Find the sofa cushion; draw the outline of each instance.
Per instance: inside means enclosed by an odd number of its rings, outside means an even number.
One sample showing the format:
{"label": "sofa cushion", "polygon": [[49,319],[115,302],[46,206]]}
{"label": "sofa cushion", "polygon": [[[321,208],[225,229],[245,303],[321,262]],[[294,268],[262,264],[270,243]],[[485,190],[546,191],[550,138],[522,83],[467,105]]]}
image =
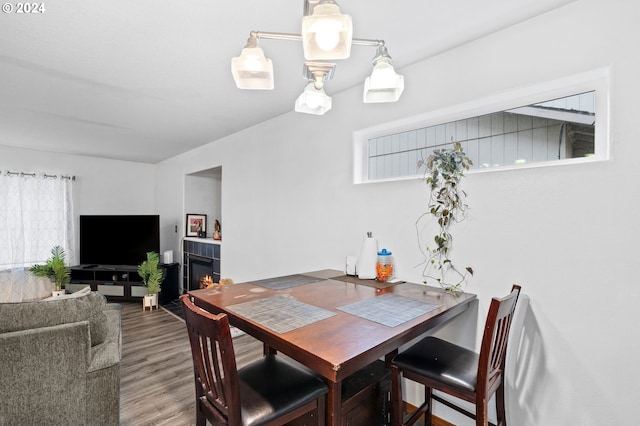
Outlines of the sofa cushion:
{"label": "sofa cushion", "polygon": [[107,324],[106,317],[103,311],[106,305],[106,297],[94,292],[89,292],[80,296],[72,297],[62,297],[46,301],[15,303],[0,303],[0,333],[16,331],[82,321],[90,321],[91,347],[105,341],[107,334]]}

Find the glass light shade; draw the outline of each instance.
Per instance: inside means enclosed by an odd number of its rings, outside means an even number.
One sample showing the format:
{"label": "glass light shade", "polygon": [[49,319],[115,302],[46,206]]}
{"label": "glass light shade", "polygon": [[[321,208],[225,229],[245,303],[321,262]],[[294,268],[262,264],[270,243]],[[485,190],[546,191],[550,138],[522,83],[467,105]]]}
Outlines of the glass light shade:
{"label": "glass light shade", "polygon": [[309,114],[322,115],[332,108],[332,101],[331,97],[327,96],[323,89],[316,89],[313,82],[310,82],[306,87],[302,94],[297,99],[295,103],[295,111]]}
{"label": "glass light shade", "polygon": [[388,61],[380,60],[375,65],[371,75],[365,79],[363,95],[363,103],[395,102],[399,99],[404,89],[404,76],[396,74],[393,67]]}
{"label": "glass light shade", "polygon": [[274,86],[273,65],[271,60],[265,57],[262,49],[258,47],[244,47],[239,57],[232,58],[231,69],[234,80],[238,88],[245,89],[272,90]]}
{"label": "glass light shade", "polygon": [[302,24],[302,37],[304,56],[306,60],[322,60],[345,59],[349,57],[351,48],[353,31],[351,15],[341,14],[338,5],[333,2],[316,5],[312,15],[303,17]]}

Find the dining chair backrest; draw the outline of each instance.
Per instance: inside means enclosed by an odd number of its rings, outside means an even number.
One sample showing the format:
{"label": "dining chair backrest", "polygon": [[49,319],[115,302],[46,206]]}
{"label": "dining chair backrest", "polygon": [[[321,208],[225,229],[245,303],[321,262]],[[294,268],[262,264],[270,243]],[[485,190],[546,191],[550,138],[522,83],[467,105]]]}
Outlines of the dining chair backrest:
{"label": "dining chair backrest", "polygon": [[210,415],[217,419],[220,424],[240,424],[241,414],[237,367],[228,317],[224,314],[214,315],[196,306],[188,295],[182,295],[181,299],[192,352],[196,390],[196,397]]}
{"label": "dining chair backrest", "polygon": [[517,285],[514,285],[510,294],[505,297],[501,298],[494,297],[491,302],[486,322],[480,349],[478,365],[477,382],[477,392],[481,400],[483,394],[487,397],[492,395],[502,382],[504,378],[505,364],[509,333],[521,287]]}

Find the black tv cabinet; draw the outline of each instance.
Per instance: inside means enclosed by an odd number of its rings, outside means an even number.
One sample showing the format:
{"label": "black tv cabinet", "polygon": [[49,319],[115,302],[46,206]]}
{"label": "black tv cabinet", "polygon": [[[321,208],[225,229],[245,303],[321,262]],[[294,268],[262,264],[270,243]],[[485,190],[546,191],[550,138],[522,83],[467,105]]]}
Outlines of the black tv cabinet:
{"label": "black tv cabinet", "polygon": [[[68,292],[74,292],[89,285],[92,291],[96,291],[113,301],[140,301],[147,292],[141,278],[137,273],[138,265],[78,265],[70,268],[71,282],[66,288]],[[177,288],[179,263],[161,265],[165,270],[166,274],[162,286],[162,290],[160,294],[160,300],[172,300],[177,298]]]}

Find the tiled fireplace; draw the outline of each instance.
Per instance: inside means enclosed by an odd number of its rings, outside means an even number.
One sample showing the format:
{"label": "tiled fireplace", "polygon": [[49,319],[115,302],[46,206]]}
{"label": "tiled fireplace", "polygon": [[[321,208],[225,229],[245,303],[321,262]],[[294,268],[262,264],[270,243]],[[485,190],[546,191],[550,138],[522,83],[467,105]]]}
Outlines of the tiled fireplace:
{"label": "tiled fireplace", "polygon": [[192,290],[206,287],[208,284],[220,282],[220,254],[221,248],[220,241],[209,239],[186,238],[183,242],[183,293]]}

